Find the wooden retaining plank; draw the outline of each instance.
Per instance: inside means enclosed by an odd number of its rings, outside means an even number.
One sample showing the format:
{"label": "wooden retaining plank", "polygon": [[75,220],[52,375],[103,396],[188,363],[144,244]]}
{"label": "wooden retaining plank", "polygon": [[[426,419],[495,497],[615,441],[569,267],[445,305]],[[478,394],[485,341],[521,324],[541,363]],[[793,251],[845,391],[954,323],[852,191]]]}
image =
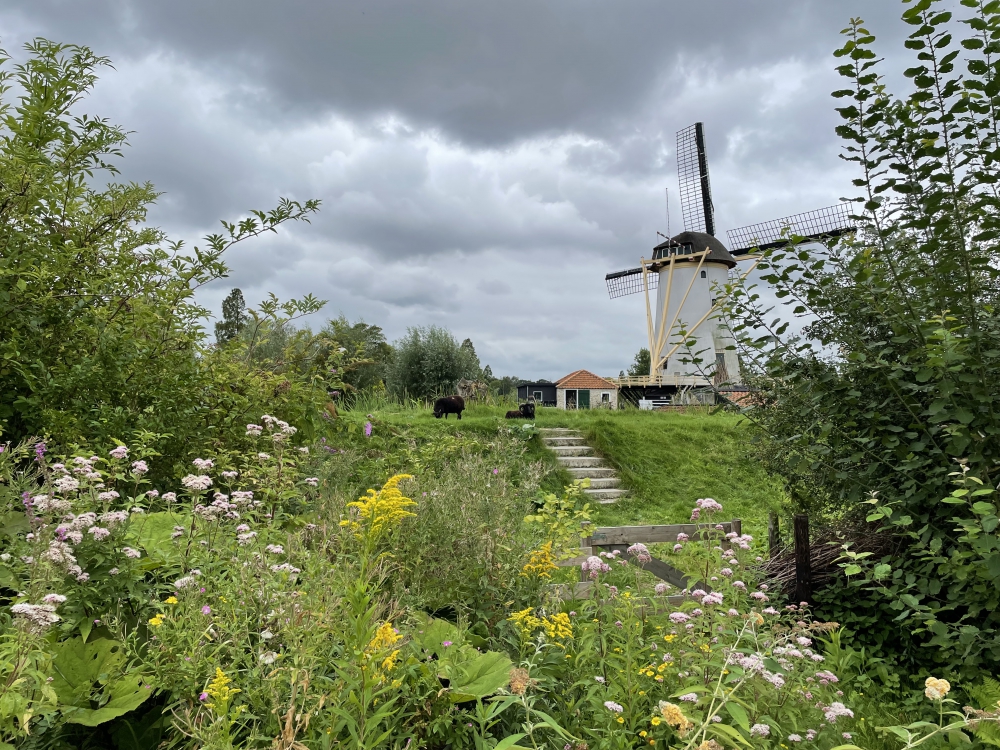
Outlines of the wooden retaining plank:
{"label": "wooden retaining plank", "polygon": [[646,544],[676,542],[678,534],[683,533],[691,537],[703,531],[716,531],[715,526],[720,525],[724,526],[721,534],[732,532],[733,522],[727,521],[719,524],[681,524],[638,526],[608,527],[601,527],[594,529],[589,537],[583,539],[584,544],[592,546],[606,546],[616,544],[625,544],[642,543]]}

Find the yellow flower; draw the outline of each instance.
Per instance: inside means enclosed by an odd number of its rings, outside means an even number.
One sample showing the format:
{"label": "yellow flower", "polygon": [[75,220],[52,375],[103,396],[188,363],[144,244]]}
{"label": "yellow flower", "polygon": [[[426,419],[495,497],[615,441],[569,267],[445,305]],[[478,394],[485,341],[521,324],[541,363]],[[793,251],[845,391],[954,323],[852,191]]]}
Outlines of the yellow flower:
{"label": "yellow flower", "polygon": [[165,605],[166,604],[173,605],[178,603],[179,600],[178,600],[176,596],[171,596],[164,600]]}
{"label": "yellow flower", "polygon": [[643,730],[639,732],[639,736],[644,738],[645,737],[647,736],[647,732],[644,730]]}
{"label": "yellow flower", "polygon": [[535,577],[547,579],[551,577],[552,572],[559,568],[554,561],[553,546],[553,542],[550,540],[543,545],[537,550],[530,552],[529,560],[523,567],[520,575],[524,577]]}
{"label": "yellow flower", "polygon": [[668,642],[669,643],[673,641],[676,637],[676,635],[674,634],[668,634],[663,637],[664,641]]}
{"label": "yellow flower", "polygon": [[518,630],[522,640],[528,640],[537,628],[543,626],[543,620],[533,615],[533,608],[529,607],[511,615],[508,620],[512,622]]}
{"label": "yellow flower", "polygon": [[354,502],[348,503],[347,507],[357,509],[357,521],[341,521],[340,525],[350,527],[358,537],[366,537],[371,541],[375,541],[407,517],[412,517],[416,515],[405,508],[417,505],[411,498],[404,497],[398,488],[398,484],[405,479],[412,478],[412,475],[402,474],[391,477],[379,491],[368,489],[366,496]]}
{"label": "yellow flower", "polygon": [[[232,697],[242,691],[229,687],[231,680],[221,669],[217,667],[215,676],[206,690],[207,694],[215,701],[227,704]],[[210,708],[214,708],[216,703],[205,703]]]}
{"label": "yellow flower", "polygon": [[932,700],[943,700],[946,695],[950,692],[951,687],[950,683],[946,680],[932,677],[928,677],[925,683],[925,696]]}
{"label": "yellow flower", "polygon": [[661,683],[665,680],[664,679],[662,675],[658,675],[655,677],[655,681]]}
{"label": "yellow flower", "polygon": [[163,612],[158,614],[148,620],[148,624],[154,627],[159,627],[163,624],[164,616]]}
{"label": "yellow flower", "polygon": [[619,716],[616,718],[617,723],[622,724],[624,723],[624,721],[623,717]]}
{"label": "yellow flower", "polygon": [[386,622],[376,630],[375,634],[365,649],[364,654],[367,659],[382,657],[378,668],[374,672],[374,678],[380,682],[384,680],[385,674],[391,671],[395,666],[400,650],[391,648],[403,637],[395,631],[391,622]]}
{"label": "yellow flower", "polygon": [[542,620],[542,624],[548,637],[554,640],[568,639],[573,637],[573,632],[571,623],[568,614],[564,613],[558,613],[550,617],[547,617]]}
{"label": "yellow flower", "polygon": [[657,716],[653,716],[651,720],[651,724],[654,726],[659,726],[662,722],[661,718]]}

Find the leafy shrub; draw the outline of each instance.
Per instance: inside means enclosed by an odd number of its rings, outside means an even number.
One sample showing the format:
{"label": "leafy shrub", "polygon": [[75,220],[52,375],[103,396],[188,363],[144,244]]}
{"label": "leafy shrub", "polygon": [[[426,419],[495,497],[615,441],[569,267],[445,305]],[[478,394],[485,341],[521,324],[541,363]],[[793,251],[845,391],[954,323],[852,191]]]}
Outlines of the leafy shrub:
{"label": "leafy shrub", "polygon": [[407,335],[395,342],[393,360],[388,372],[387,385],[389,392],[398,397],[427,398],[454,393],[457,381],[463,378],[478,378],[480,374],[479,363],[471,346],[460,345],[450,332],[440,326],[408,328]]}
{"label": "leafy shrub", "polygon": [[[294,419],[309,435],[324,427],[321,411],[337,381],[328,368],[344,355],[297,360],[301,367],[254,360],[244,348],[208,348],[202,324],[209,312],[194,300],[196,289],[228,274],[222,255],[235,244],[293,221],[307,221],[319,203],[283,200],[270,212],[258,211],[206,238],[206,246],[188,252],[145,223],[146,211],[157,195],[151,184],[100,184],[100,175],[116,176],[115,162],[126,144],[126,131],[101,119],[76,114],[107,61],[84,48],[38,40],[26,46],[32,56],[12,72],[0,69],[0,236],[0,427],[9,440],[43,435],[64,448],[82,442],[108,447],[150,436],[163,459],[154,466],[157,473],[170,473],[193,456],[226,446],[240,448],[244,422],[266,410]],[[311,297],[281,305],[272,298],[251,314],[274,325],[319,309],[322,303]],[[8,98],[19,90],[16,107]]]}
{"label": "leafy shrub", "polygon": [[[892,623],[896,637],[881,644],[897,653],[909,671],[946,669],[972,678],[979,670],[996,671],[1000,662],[1000,556],[995,468],[1000,457],[997,385],[1000,381],[1000,230],[995,165],[1000,153],[998,106],[1000,5],[967,0],[960,19],[933,0],[909,3],[902,18],[914,30],[904,44],[917,58],[906,72],[914,87],[900,99],[892,95],[881,78],[873,34],[856,18],[845,31],[845,43],[836,53],[849,87],[838,92],[846,159],[858,167],[857,236],[819,253],[796,247],[766,251],[763,279],[806,320],[802,337],[788,335],[789,322],[773,321],[753,289],[737,289],[735,306],[745,355],[761,394],[755,416],[765,438],[764,460],[786,478],[792,496],[801,507],[877,522],[908,540],[905,553],[893,560],[871,560],[865,577],[846,584],[860,593],[825,611],[831,618],[846,619],[864,602],[876,605],[870,618]],[[951,485],[960,463],[964,485],[955,494]]]}

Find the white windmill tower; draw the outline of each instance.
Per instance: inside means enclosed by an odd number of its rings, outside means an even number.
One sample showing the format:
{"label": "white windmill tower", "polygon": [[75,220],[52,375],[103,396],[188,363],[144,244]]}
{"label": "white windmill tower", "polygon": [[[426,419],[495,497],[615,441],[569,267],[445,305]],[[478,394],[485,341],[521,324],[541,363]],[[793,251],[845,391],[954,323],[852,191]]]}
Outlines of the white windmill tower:
{"label": "white windmill tower", "polygon": [[[734,339],[720,306],[725,288],[740,261],[757,259],[750,251],[784,245],[795,239],[819,241],[852,231],[848,207],[842,204],[728,231],[732,251],[716,238],[703,126],[700,122],[677,132],[678,175],[685,231],[654,247],[651,259],[641,258],[639,267],[606,275],[606,280],[611,299],[642,291],[645,295],[650,359],[650,375],[619,379],[619,385],[648,398],[670,398],[679,390],[707,386],[727,387],[740,386],[742,379]],[[657,291],[655,303],[650,300],[650,291]],[[757,263],[740,275],[745,278]]]}

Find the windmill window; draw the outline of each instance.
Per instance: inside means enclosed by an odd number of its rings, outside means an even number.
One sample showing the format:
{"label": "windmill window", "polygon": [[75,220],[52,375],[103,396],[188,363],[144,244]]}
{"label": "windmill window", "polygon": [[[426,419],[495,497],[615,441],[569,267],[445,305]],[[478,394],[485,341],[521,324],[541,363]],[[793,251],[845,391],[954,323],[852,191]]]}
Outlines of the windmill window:
{"label": "windmill window", "polygon": [[703,278],[707,278],[707,272],[704,270],[703,269],[700,273],[700,277]]}

